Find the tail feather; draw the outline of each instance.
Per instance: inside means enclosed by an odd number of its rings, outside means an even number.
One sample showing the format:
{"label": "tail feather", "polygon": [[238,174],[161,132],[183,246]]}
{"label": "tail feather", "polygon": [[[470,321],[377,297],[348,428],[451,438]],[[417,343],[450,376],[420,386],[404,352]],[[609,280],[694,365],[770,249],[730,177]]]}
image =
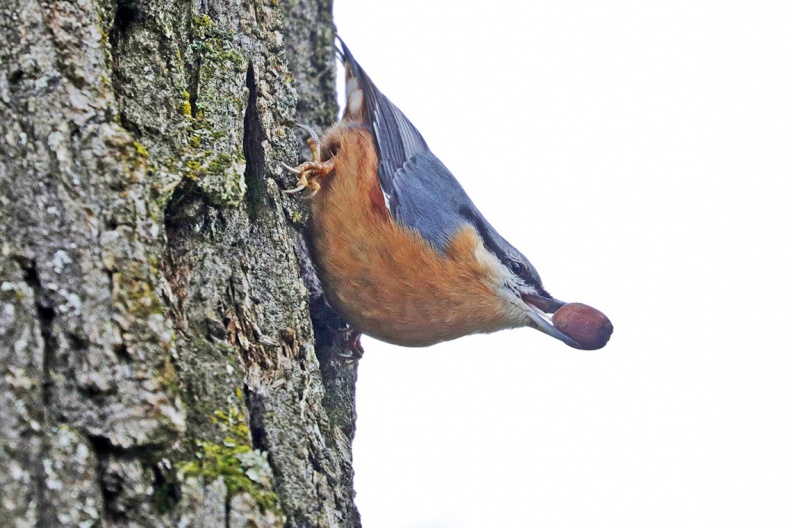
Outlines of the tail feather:
{"label": "tail feather", "polygon": [[345,43],[338,37],[337,39],[341,47],[336,46],[337,52],[345,67],[345,96],[346,104],[343,116],[344,120],[371,123],[366,111],[367,95],[372,96],[375,94],[366,94],[365,87],[373,87],[373,85],[352,55]]}

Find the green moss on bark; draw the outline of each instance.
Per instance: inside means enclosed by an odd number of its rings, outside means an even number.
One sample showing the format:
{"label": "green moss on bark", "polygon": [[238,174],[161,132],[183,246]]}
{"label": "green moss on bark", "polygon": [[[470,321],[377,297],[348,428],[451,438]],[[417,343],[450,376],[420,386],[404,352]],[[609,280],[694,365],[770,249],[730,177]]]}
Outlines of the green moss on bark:
{"label": "green moss on bark", "polygon": [[178,465],[183,478],[195,477],[203,478],[206,483],[210,482],[222,477],[228,494],[227,501],[237,494],[246,494],[250,496],[262,512],[272,512],[279,516],[282,515],[277,494],[272,491],[272,475],[265,452],[253,449],[250,439],[250,433],[245,415],[235,405],[229,405],[228,411],[216,411],[211,419],[223,437],[222,442],[196,440],[196,450],[194,459]]}

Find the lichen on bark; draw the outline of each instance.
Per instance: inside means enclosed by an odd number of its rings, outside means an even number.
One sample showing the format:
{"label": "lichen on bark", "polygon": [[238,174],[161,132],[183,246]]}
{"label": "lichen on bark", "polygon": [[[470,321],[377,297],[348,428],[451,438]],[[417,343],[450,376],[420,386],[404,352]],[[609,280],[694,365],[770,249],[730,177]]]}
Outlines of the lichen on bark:
{"label": "lichen on bark", "polygon": [[[0,21],[0,39],[10,44],[0,50],[0,316],[0,412],[4,417],[0,451],[0,526],[360,526],[353,500],[350,446],[354,430],[354,369],[335,358],[333,328],[340,325],[323,302],[298,235],[306,208],[280,191],[291,183],[279,164],[297,160],[298,145],[292,131],[295,118],[322,125],[333,121],[332,27],[329,2],[110,0],[66,0],[38,3],[9,0]],[[325,68],[324,77],[305,77],[306,68]]]}

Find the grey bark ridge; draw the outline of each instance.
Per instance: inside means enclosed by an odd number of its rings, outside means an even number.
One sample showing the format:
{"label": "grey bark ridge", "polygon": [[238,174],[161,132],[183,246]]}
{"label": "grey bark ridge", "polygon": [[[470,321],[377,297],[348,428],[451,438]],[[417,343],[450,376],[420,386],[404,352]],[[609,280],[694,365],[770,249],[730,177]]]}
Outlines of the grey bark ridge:
{"label": "grey bark ridge", "polygon": [[299,199],[284,198],[281,189],[293,183],[278,164],[297,162],[299,145],[292,130],[295,119],[326,128],[335,117],[332,30],[330,1],[185,0],[7,0],[0,13],[0,103],[0,417],[0,526],[358,527],[361,522],[353,501],[351,454],[356,370],[336,358],[338,320],[325,304],[299,234],[307,210]]}

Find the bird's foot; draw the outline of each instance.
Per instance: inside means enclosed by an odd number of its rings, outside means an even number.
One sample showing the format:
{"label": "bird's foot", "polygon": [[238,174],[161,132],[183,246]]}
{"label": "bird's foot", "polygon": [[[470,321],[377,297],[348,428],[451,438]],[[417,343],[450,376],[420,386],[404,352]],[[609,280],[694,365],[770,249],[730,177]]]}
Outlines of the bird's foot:
{"label": "bird's foot", "polygon": [[353,364],[358,362],[363,357],[364,351],[360,341],[362,333],[359,331],[351,327],[340,330],[340,332],[342,339],[342,350],[338,352],[338,356],[345,359],[347,364]]}
{"label": "bird's foot", "polygon": [[287,170],[297,176],[297,186],[284,192],[288,194],[292,194],[306,190],[310,191],[306,198],[312,198],[321,188],[318,182],[319,178],[325,177],[333,171],[334,167],[334,160],[321,161],[321,146],[318,136],[314,130],[305,125],[297,124],[296,126],[308,132],[309,136],[307,142],[312,154],[312,160],[301,164],[297,167],[291,167],[283,163],[280,164]]}

